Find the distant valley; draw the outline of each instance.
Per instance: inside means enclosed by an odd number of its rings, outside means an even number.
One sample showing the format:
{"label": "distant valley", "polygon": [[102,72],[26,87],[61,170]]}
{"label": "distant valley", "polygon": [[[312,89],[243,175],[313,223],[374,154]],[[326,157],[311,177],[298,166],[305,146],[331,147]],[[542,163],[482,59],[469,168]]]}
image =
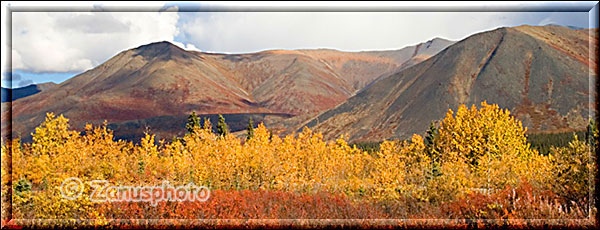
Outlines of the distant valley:
{"label": "distant valley", "polygon": [[1,102],[9,102],[22,98],[27,97],[46,90],[53,88],[57,84],[50,82],[49,83],[35,84],[28,85],[28,86],[11,89],[12,88],[6,88],[2,87],[1,90],[1,96],[2,94]]}

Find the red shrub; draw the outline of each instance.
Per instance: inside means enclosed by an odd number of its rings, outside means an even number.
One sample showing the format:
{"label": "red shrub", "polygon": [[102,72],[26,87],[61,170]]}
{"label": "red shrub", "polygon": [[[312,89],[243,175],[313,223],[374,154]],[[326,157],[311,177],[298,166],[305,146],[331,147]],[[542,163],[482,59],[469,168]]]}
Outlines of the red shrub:
{"label": "red shrub", "polygon": [[148,203],[132,202],[119,202],[102,204],[99,210],[107,219],[362,219],[387,218],[387,216],[368,203],[354,202],[342,195],[333,195],[328,193],[306,194],[301,194],[286,192],[257,190],[231,191],[216,190],[211,192],[209,200],[205,202],[160,202],[154,207]]}
{"label": "red shrub", "polygon": [[484,194],[477,192],[471,193],[466,197],[446,204],[441,206],[443,212],[450,218],[481,219],[568,219],[575,219],[587,216],[586,209],[574,204],[567,204],[561,201],[557,195],[547,190],[537,190],[528,183],[523,181],[518,187],[514,188],[509,187],[491,194]]}

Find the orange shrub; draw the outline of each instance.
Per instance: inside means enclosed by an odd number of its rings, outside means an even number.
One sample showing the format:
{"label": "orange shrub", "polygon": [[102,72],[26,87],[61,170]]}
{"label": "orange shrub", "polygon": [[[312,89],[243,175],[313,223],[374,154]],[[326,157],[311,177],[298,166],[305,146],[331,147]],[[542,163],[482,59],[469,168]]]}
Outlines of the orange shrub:
{"label": "orange shrub", "polygon": [[307,194],[288,192],[257,190],[226,191],[221,190],[211,191],[211,198],[205,202],[159,202],[155,208],[146,203],[124,202],[107,203],[99,207],[99,211],[110,219],[363,219],[386,218],[387,216],[368,203],[360,202],[354,202],[344,195],[336,195],[322,192],[314,194]]}
{"label": "orange shrub", "polygon": [[547,190],[541,191],[526,182],[524,182],[515,187],[508,186],[504,189],[490,194],[486,194],[478,192],[471,193],[464,198],[441,205],[443,211],[448,218],[487,219],[577,219],[586,218],[588,215],[587,207],[575,206],[568,205],[560,200],[558,196],[551,191]]}

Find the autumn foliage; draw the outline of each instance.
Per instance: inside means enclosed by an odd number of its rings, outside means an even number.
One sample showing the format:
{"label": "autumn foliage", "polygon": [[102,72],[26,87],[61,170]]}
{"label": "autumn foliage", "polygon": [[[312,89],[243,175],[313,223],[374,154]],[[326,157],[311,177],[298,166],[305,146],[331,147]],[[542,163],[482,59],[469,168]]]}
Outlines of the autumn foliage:
{"label": "autumn foliage", "polygon": [[[230,134],[215,135],[208,124],[189,126],[190,133],[169,143],[155,140],[155,135],[148,133],[138,145],[125,141],[115,141],[111,131],[105,126],[86,126],[84,134],[69,129],[68,119],[50,113],[33,134],[33,144],[23,144],[18,140],[5,141],[2,146],[2,188],[4,197],[8,181],[12,181],[13,219],[94,219],[98,225],[109,224],[109,220],[126,218],[139,219],[296,219],[463,218],[521,219],[534,218],[586,218],[593,210],[587,208],[589,201],[590,174],[594,169],[588,144],[577,140],[567,147],[553,149],[549,155],[542,155],[528,145],[521,122],[511,117],[509,111],[483,102],[480,108],[461,106],[455,113],[450,110],[441,122],[438,134],[425,145],[423,137],[415,134],[409,141],[384,141],[377,152],[369,153],[348,144],[343,137],[333,141],[324,141],[322,135],[306,128],[300,133],[281,138],[273,134],[261,123],[253,131],[253,136],[244,141]],[[161,202],[155,208],[145,203],[93,203],[89,198],[91,187],[86,185],[82,196],[75,200],[63,199],[59,191],[62,181],[74,176],[84,181],[107,180],[116,185],[139,186],[155,186],[166,180],[175,185],[191,183],[210,187],[211,197],[207,202]],[[12,175],[5,171],[8,152],[12,158]],[[539,209],[532,208],[540,204],[546,205]]]}

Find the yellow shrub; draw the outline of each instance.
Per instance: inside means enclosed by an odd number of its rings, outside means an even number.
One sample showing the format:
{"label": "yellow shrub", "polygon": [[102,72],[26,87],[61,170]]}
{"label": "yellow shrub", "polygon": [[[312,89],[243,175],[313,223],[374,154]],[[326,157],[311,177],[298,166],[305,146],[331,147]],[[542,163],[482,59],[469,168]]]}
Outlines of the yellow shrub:
{"label": "yellow shrub", "polygon": [[427,184],[426,174],[431,166],[431,160],[425,152],[425,147],[422,137],[414,134],[410,142],[386,141],[381,144],[380,151],[376,153],[378,158],[372,160],[375,161],[371,179],[375,193],[374,197],[386,199],[392,198],[396,199],[402,196],[409,196],[417,199],[428,200],[426,193],[426,182]]}
{"label": "yellow shrub", "polygon": [[548,158],[540,155],[526,142],[525,129],[519,121],[510,116],[510,111],[501,109],[496,105],[489,105],[483,101],[479,110],[473,105],[470,110],[464,105],[460,106],[454,116],[450,109],[442,123],[435,141],[441,153],[442,173],[442,178],[437,178],[437,185],[446,187],[448,197],[475,189],[501,189],[508,185],[516,185],[521,180],[531,180],[542,183],[550,177],[551,165]]}
{"label": "yellow shrub", "polygon": [[[98,127],[86,125],[85,136],[68,129],[68,119],[48,114],[45,121],[36,130],[32,144],[21,144],[16,140],[9,145],[2,145],[3,157],[9,149],[13,154],[13,181],[24,180],[32,183],[32,192],[15,197],[18,215],[34,218],[70,218],[99,217],[96,211],[97,204],[91,203],[87,198],[89,191],[84,191],[84,197],[74,201],[64,200],[57,191],[63,180],[74,176],[85,182],[97,179],[106,179],[114,185],[143,186],[156,186],[166,180],[176,186],[190,183],[207,186],[211,189],[232,190],[276,190],[311,193],[322,191],[379,199],[400,199],[408,197],[424,201],[441,201],[450,199],[473,188],[501,188],[509,184],[516,184],[521,178],[541,184],[546,184],[553,166],[548,157],[540,156],[526,144],[523,129],[520,122],[511,117],[508,111],[500,110],[498,106],[482,103],[482,109],[460,107],[455,117],[451,110],[441,124],[439,135],[433,140],[440,155],[440,176],[431,176],[433,165],[421,136],[415,135],[408,141],[387,141],[381,144],[380,150],[372,155],[349,145],[343,137],[333,141],[324,141],[322,135],[306,128],[300,133],[282,138],[272,135],[262,123],[254,131],[254,137],[244,142],[232,135],[216,136],[206,122],[203,128],[195,127],[193,132],[168,144],[156,140],[153,134],[147,133],[138,146],[126,141],[115,141],[111,131],[106,128],[106,124]],[[3,185],[6,179],[3,170]]]}
{"label": "yellow shrub", "polygon": [[584,199],[588,199],[590,194],[593,194],[593,173],[595,170],[595,165],[592,159],[592,154],[595,154],[591,150],[589,145],[582,141],[578,140],[577,136],[574,134],[574,140],[570,142],[568,146],[557,148],[553,147],[551,150],[554,165],[552,187],[559,195],[569,200],[579,202]]}

